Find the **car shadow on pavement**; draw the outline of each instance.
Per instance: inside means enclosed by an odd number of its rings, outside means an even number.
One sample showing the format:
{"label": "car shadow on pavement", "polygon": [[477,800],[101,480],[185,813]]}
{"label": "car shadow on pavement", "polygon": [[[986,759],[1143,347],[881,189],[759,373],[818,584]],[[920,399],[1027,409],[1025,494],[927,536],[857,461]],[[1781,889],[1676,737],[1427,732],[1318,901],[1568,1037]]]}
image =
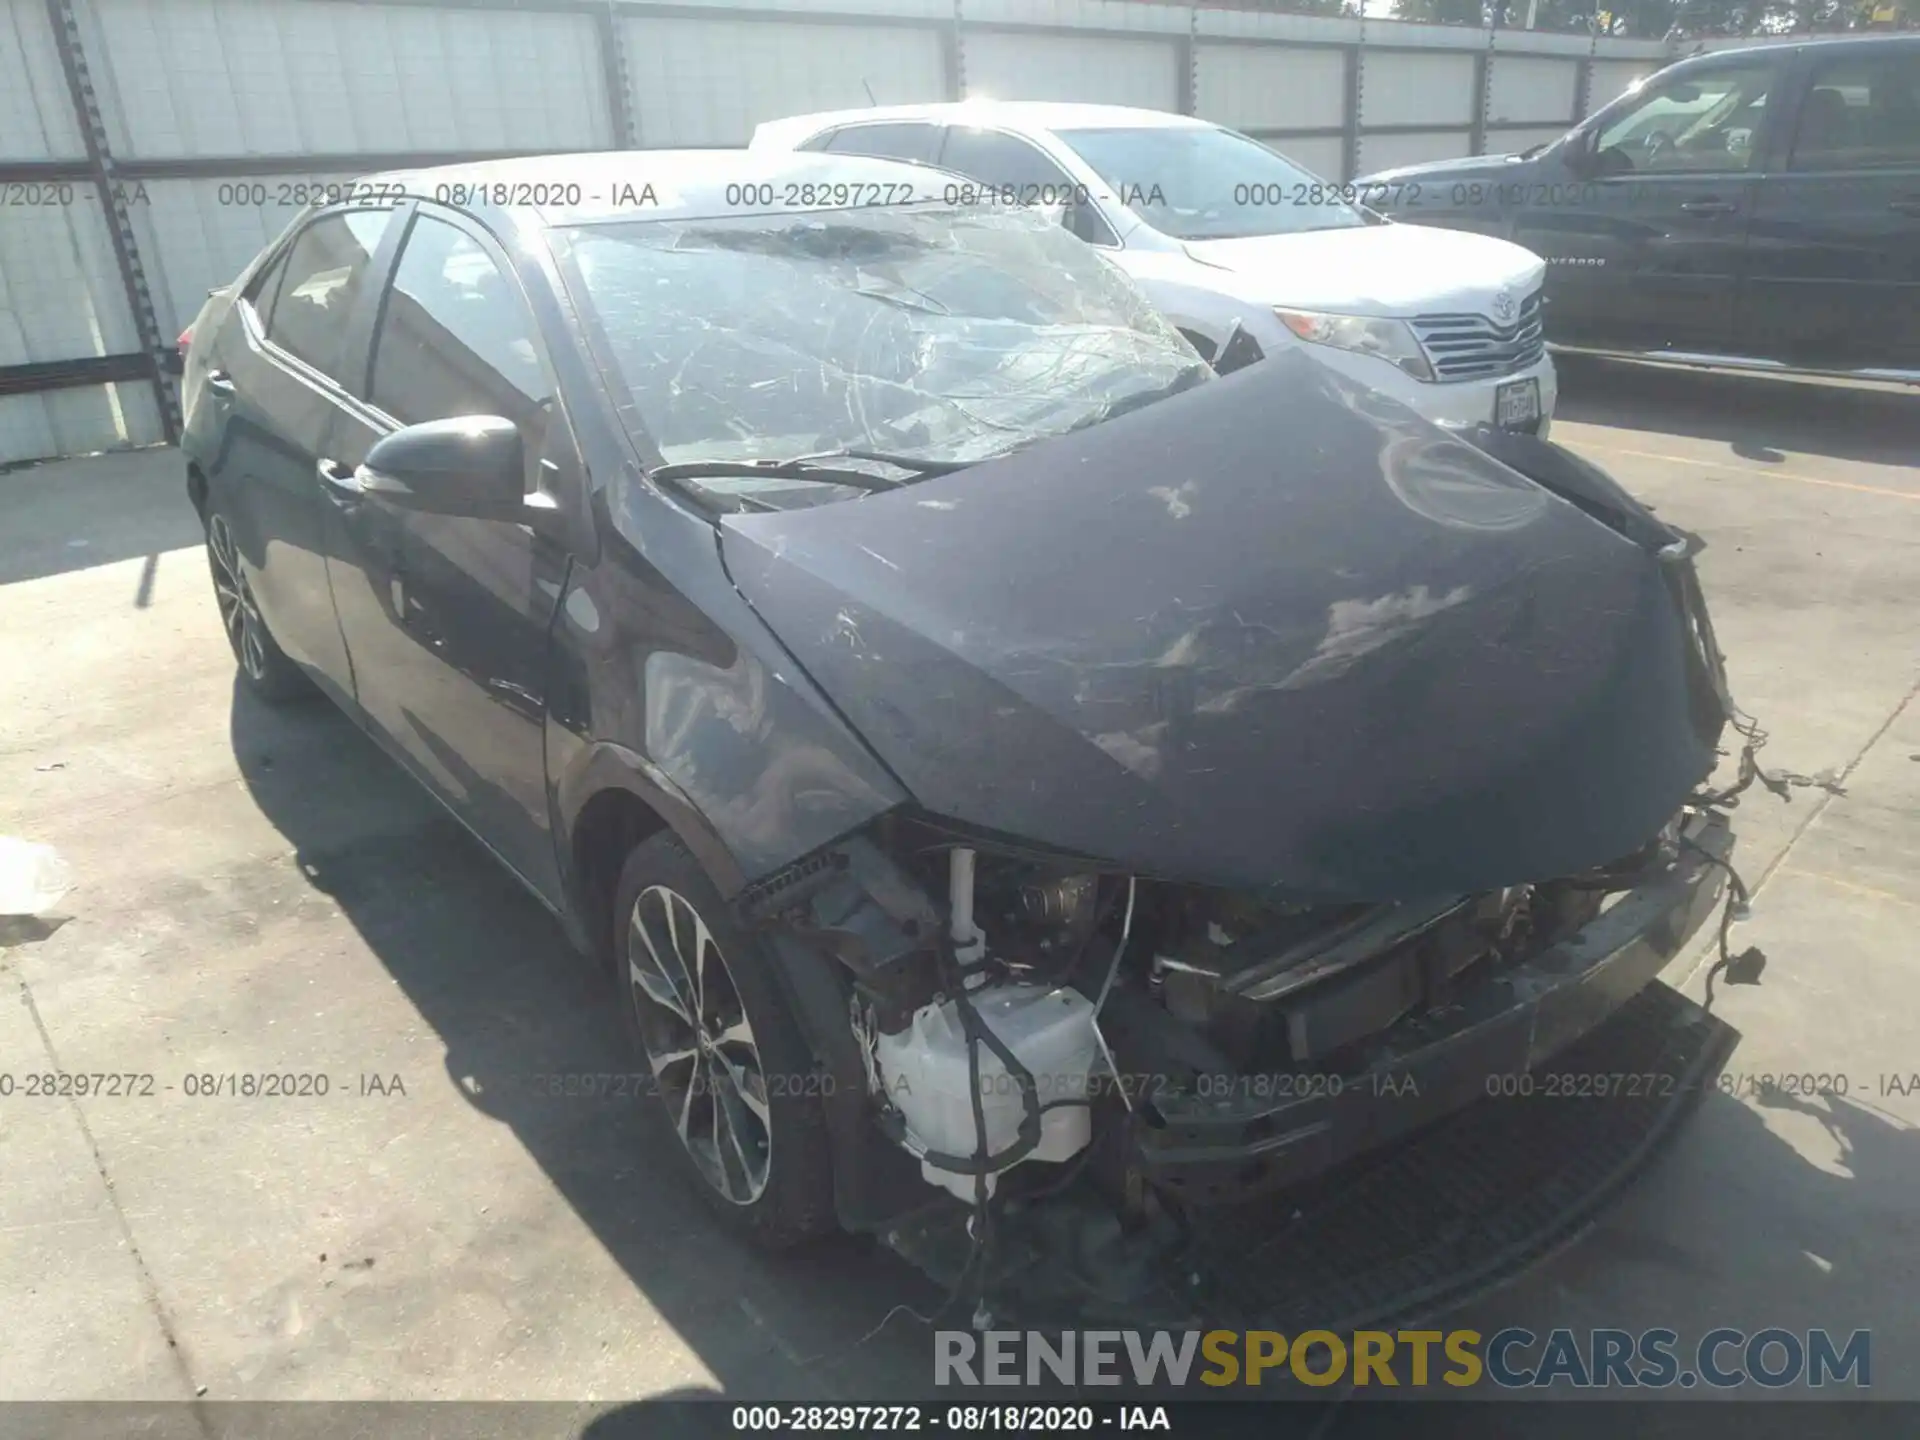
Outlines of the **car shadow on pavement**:
{"label": "car shadow on pavement", "polygon": [[[627,1049],[611,985],[570,947],[558,922],[348,718],[325,702],[269,711],[236,683],[229,719],[232,747],[251,797],[291,846],[306,880],[331,898],[445,1047],[445,1083],[493,1120],[506,1125],[659,1316],[731,1395],[808,1401],[916,1396],[930,1384],[932,1344],[923,1326],[895,1306],[931,1313],[945,1298],[919,1275],[871,1242],[838,1237],[794,1253],[768,1257],[728,1234],[683,1175],[677,1140],[643,1083],[609,1084],[645,1068]],[[565,1076],[585,1077],[585,1094],[569,1094]]]}
{"label": "car shadow on pavement", "polygon": [[1636,432],[1684,436],[1727,444],[1735,455],[1752,463],[1779,463],[1796,453],[1865,463],[1910,466],[1920,448],[1920,393],[1602,361],[1588,357],[1558,356],[1561,384],[1555,419]]}

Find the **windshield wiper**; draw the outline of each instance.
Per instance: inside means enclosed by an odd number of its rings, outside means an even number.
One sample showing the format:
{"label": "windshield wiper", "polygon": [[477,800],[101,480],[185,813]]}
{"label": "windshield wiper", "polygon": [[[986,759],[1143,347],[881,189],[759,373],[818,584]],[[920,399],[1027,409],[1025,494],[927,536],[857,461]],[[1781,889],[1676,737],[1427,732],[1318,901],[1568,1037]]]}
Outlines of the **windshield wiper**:
{"label": "windshield wiper", "polygon": [[664,464],[648,472],[649,478],[662,482],[708,478],[747,478],[758,477],[826,480],[879,494],[908,482],[873,473],[856,465],[834,463],[840,461],[860,461],[882,464],[906,471],[915,479],[952,473],[976,462],[968,461],[945,461],[864,448],[845,448],[792,457],[695,460]]}
{"label": "windshield wiper", "polygon": [[909,471],[919,479],[954,473],[978,463],[979,460],[940,460],[867,448],[847,448],[804,457],[807,461],[820,461],[847,458],[885,464]]}
{"label": "windshield wiper", "polygon": [[950,308],[930,295],[903,285],[887,288],[876,285],[862,285],[854,287],[854,293],[904,310],[944,317],[952,315]]}

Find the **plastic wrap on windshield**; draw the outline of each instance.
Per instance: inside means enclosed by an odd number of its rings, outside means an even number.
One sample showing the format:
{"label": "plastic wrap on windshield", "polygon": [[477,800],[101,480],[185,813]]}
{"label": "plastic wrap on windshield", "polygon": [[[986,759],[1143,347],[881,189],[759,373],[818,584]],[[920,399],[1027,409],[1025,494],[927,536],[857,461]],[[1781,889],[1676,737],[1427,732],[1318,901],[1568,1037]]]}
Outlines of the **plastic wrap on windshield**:
{"label": "plastic wrap on windshield", "polygon": [[787,456],[856,446],[948,460],[979,459],[1092,422],[1130,399],[1209,378],[1196,354],[1125,276],[1064,231],[1024,212],[939,207],[598,226],[577,230],[571,250],[633,409],[667,461]]}

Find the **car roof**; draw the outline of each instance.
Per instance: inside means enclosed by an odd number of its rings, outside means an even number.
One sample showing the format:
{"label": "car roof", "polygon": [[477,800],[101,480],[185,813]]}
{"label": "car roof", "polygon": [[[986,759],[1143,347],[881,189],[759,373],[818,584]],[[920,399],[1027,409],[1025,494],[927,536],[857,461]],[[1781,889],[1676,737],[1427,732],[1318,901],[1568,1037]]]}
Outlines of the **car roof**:
{"label": "car roof", "polygon": [[1870,49],[1888,47],[1920,46],[1920,34],[1905,32],[1867,32],[1849,34],[1809,35],[1710,50],[1700,49],[1683,57],[1678,63],[1684,64],[1731,56],[1747,56],[1763,53],[1783,53],[1802,48],[1835,49]]}
{"label": "car roof", "polygon": [[1108,128],[1206,128],[1213,123],[1194,117],[1151,109],[1114,105],[1071,102],[971,99],[963,101],[884,106],[810,113],[761,124],[753,137],[754,146],[796,144],[822,130],[849,124],[911,121],[955,125],[999,125],[1018,130],[1041,131]]}
{"label": "car roof", "polygon": [[[637,150],[518,157],[372,175],[355,183],[357,188],[441,201],[471,212],[498,211],[530,216],[539,225],[574,224],[614,218],[630,220],[712,219],[753,213],[849,208],[862,203],[898,203],[896,187],[868,202],[856,194],[845,205],[782,203],[788,184],[895,187],[916,182],[924,190],[926,167],[903,162],[850,155],[711,149],[707,150]],[[742,203],[736,186],[772,185],[772,204]]]}

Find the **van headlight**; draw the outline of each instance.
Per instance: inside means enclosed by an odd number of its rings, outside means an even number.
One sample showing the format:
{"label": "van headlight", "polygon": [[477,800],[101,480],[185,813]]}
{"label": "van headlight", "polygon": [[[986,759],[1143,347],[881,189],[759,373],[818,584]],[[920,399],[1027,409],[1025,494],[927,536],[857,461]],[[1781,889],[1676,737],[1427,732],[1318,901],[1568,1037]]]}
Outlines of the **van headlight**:
{"label": "van headlight", "polygon": [[1430,363],[1408,323],[1397,319],[1357,316],[1276,308],[1275,314],[1294,335],[1305,341],[1381,358],[1419,381],[1431,381],[1435,378]]}

